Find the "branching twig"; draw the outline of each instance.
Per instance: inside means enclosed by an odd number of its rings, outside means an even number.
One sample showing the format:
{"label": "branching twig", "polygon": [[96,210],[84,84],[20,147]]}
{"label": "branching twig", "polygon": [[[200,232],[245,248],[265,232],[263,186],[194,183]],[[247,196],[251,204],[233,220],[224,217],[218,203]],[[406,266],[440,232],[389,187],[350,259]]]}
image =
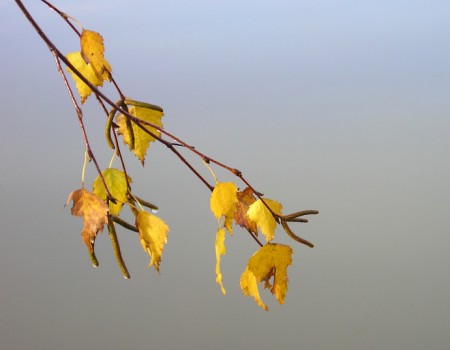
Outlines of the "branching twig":
{"label": "branching twig", "polygon": [[72,22],[69,21],[69,17],[68,15],[61,11],[52,4],[45,0],[40,0],[48,6],[53,10],[59,14],[65,21],[74,31],[78,36],[79,38],[81,35]]}
{"label": "branching twig", "polygon": [[76,111],[86,148],[89,157],[94,163],[98,173],[101,178],[107,192],[109,199],[115,204],[115,199],[111,194],[104,178],[101,171],[97,161],[91,148],[84,125],[83,118],[83,112],[79,107],[72,90],[63,71],[59,60],[57,55],[54,50],[50,50],[53,55],[56,63],[57,69],[61,76],[63,80],[72,102]]}
{"label": "branching twig", "polygon": [[[118,140],[113,121],[115,113],[119,112],[125,116],[127,123],[133,122],[142,130],[164,145],[182,161],[189,169],[212,192],[214,188],[176,148],[175,146],[181,146],[188,151],[196,155],[206,162],[214,164],[230,172],[241,180],[264,204],[278,223],[281,224],[284,229],[290,237],[299,242],[312,247],[311,243],[295,235],[286,222],[308,222],[301,216],[319,213],[314,210],[307,210],[283,216],[275,213],[265,201],[261,192],[256,191],[256,190],[243,175],[241,171],[233,167],[226,165],[198,150],[186,142],[157,125],[138,118],[128,112],[127,106],[124,102],[126,98],[110,73],[110,80],[115,87],[120,97],[119,101],[115,103],[103,93],[93,84],[77,69],[70,62],[56,47],[43,31],[27,10],[20,0],[15,0],[17,4],[38,34],[46,44],[53,55],[57,64],[58,70],[62,77],[67,88],[77,114],[88,154],[93,160],[96,167],[97,171],[101,177],[110,201],[114,201],[91,149],[86,134],[82,117],[82,113],[71,90],[66,77],[61,67],[60,61],[64,63],[74,74],[92,90],[107,116],[109,115],[107,126],[107,133],[113,131],[114,141],[109,137],[110,144],[115,150],[120,159],[123,171],[124,171],[128,189],[130,191],[130,186],[123,158],[121,154]],[[71,22],[68,16],[46,0],[40,0],[59,14],[80,37],[80,34]],[[135,227],[125,222],[120,218],[110,215],[113,221],[133,231],[137,231]],[[148,129],[149,127],[153,128],[170,140],[167,140],[161,136],[156,134]],[[263,245],[253,233],[249,231],[254,240],[261,246]],[[105,104],[109,105],[111,109],[109,112]],[[132,130],[131,126],[127,129]]]}
{"label": "branching twig", "polygon": [[138,232],[139,232],[137,228],[134,225],[130,224],[124,220],[117,216],[110,214],[111,217],[113,221],[127,229],[131,231]]}

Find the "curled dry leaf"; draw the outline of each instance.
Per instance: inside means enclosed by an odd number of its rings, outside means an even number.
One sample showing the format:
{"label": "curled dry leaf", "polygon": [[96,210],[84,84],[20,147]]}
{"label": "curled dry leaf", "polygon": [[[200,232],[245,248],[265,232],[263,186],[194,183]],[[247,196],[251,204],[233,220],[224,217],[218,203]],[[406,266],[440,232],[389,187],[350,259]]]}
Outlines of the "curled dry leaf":
{"label": "curled dry leaf", "polygon": [[257,235],[257,227],[256,222],[250,220],[248,216],[247,217],[247,212],[249,208],[256,200],[253,195],[254,193],[253,191],[249,186],[242,191],[237,193],[237,197],[238,201],[236,205],[236,210],[234,215],[235,221],[239,226],[247,228],[251,232]]}
{"label": "curled dry leaf", "polygon": [[73,205],[71,209],[71,215],[83,217],[84,226],[81,234],[82,238],[90,253],[94,253],[94,243],[97,233],[102,231],[105,225],[108,221],[108,207],[105,202],[94,194],[82,188],[70,193],[66,203],[67,204],[73,199]]}

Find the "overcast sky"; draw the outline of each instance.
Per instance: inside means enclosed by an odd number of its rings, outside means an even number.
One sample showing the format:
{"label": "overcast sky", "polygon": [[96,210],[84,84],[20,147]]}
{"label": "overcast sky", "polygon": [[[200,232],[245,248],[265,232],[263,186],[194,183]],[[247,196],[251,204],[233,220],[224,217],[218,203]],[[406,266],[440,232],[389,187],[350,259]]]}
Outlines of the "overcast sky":
{"label": "overcast sky", "polygon": [[[403,349],[407,350],[444,349],[450,346],[450,78],[450,2],[445,0],[401,1],[211,1],[55,1],[55,5],[104,37],[107,55],[116,80],[126,95],[164,107],[164,128],[218,160],[240,169],[257,190],[282,203],[287,213],[309,208],[321,210],[308,224],[294,225],[294,231],[317,245],[312,249],[294,243],[279,229],[276,241],[294,246],[293,264],[288,269],[290,283],[284,306],[279,304],[268,292],[260,293],[271,311],[265,312],[240,291],[239,280],[249,257],[259,248],[245,232],[236,228],[234,236],[226,239],[228,254],[222,258],[223,281],[228,292],[224,297],[215,281],[214,241],[217,223],[209,209],[209,191],[163,146],[153,145],[144,169],[135,158],[127,157],[136,194],[160,205],[159,215],[171,226],[160,274],[146,268],[149,259],[133,232],[118,230],[122,251],[132,277],[124,281],[117,266],[107,234],[100,235],[95,244],[100,267],[94,270],[80,236],[83,222],[62,208],[69,193],[80,187],[84,147],[76,117],[50,53],[13,1],[0,0],[0,170],[1,225],[0,266],[0,349],[32,349],[305,349],[318,350]],[[66,53],[80,49],[76,38],[57,15],[38,1],[24,1],[50,38]],[[111,154],[103,144],[104,117],[92,98],[86,105],[85,118],[94,149],[103,168],[108,166]],[[90,164],[86,176],[87,186],[95,178],[95,168]],[[217,169],[218,179],[229,180],[229,175]]]}

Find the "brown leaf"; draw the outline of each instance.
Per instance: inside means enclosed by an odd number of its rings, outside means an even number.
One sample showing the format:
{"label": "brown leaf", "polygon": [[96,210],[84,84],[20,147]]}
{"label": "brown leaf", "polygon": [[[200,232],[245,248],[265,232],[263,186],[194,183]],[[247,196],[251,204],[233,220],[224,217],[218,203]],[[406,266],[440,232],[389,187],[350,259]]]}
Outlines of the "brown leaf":
{"label": "brown leaf", "polygon": [[94,194],[82,188],[70,193],[66,204],[71,200],[73,200],[73,205],[70,213],[75,216],[83,216],[84,226],[81,234],[82,238],[90,253],[94,252],[94,243],[97,233],[103,230],[104,225],[108,222],[108,207],[105,202]]}
{"label": "brown leaf", "polygon": [[254,192],[249,186],[242,191],[237,193],[238,201],[236,205],[236,210],[234,216],[236,224],[246,228],[250,231],[257,235],[257,227],[256,223],[248,218],[246,214],[250,205],[256,201],[255,197],[253,196]]}

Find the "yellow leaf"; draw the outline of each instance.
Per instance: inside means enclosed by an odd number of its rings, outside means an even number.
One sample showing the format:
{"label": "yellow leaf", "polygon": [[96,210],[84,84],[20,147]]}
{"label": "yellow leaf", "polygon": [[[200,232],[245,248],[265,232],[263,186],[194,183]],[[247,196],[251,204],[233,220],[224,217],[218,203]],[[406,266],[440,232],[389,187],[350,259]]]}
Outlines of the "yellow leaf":
{"label": "yellow leaf", "polygon": [[232,222],[236,208],[236,203],[238,202],[237,195],[237,191],[238,189],[234,183],[230,182],[219,182],[215,186],[210,198],[210,206],[211,210],[215,217],[219,220],[223,215],[225,219],[224,225],[231,234],[232,232]]}
{"label": "yellow leaf", "polygon": [[140,241],[144,251],[148,253],[151,259],[148,267],[153,265],[158,273],[164,247],[167,242],[167,235],[169,228],[164,221],[156,216],[143,211],[137,211],[136,218],[136,225],[139,231]]}
{"label": "yellow leaf", "polygon": [[[134,136],[134,148],[133,150],[136,156],[140,159],[144,166],[145,156],[150,143],[151,142],[155,141],[155,138],[147,133],[135,124],[132,121],[132,128]],[[156,125],[162,128],[163,126],[162,122],[163,112],[148,108],[135,106],[131,106],[129,109],[129,113],[138,118]],[[124,143],[131,146],[131,134],[127,127],[126,118],[123,114],[117,115],[116,122],[119,125],[118,134],[122,135]],[[158,137],[160,137],[160,132],[153,127],[144,125],[145,128]]]}
{"label": "yellow leaf", "polygon": [[[128,196],[127,198],[128,191],[126,178],[125,173],[117,169],[109,168],[102,171],[102,175],[111,194],[116,200],[117,203],[109,202],[108,204],[110,213],[117,216],[120,212],[124,203],[128,202]],[[93,191],[97,196],[106,201],[107,195],[103,182],[100,176],[97,176],[93,183]],[[131,183],[132,181],[130,177],[128,177],[128,181]]]}
{"label": "yellow leaf", "polygon": [[108,207],[105,202],[94,194],[84,189],[79,189],[70,193],[66,203],[73,199],[73,205],[70,213],[75,216],[82,216],[84,221],[84,225],[81,236],[90,253],[94,251],[94,243],[97,233],[103,230],[104,226],[108,221]]}
{"label": "yellow leaf", "polygon": [[[87,64],[82,57],[80,52],[73,52],[66,55],[66,57],[75,68],[91,83],[96,86],[103,86],[103,80],[97,76],[95,71],[90,64]],[[76,84],[76,87],[81,98],[81,102],[84,103],[92,91],[90,87],[83,82],[71,69],[67,67],[67,71],[71,74]]]}
{"label": "yellow leaf", "polygon": [[258,290],[257,283],[265,282],[264,288],[268,288],[272,294],[275,294],[276,298],[280,304],[284,304],[284,298],[288,288],[287,268],[292,262],[292,249],[286,245],[268,243],[262,247],[250,258],[247,266],[241,277],[240,284],[242,290],[245,295],[253,297],[258,305],[262,308],[267,311],[268,309],[261,299]]}
{"label": "yellow leaf", "polygon": [[81,41],[81,55],[86,63],[90,63],[90,64],[98,78],[103,81],[104,80],[110,80],[110,73],[112,70],[110,65],[104,57],[104,51],[103,38],[99,33],[92,31],[87,30],[83,30],[80,41]]}
{"label": "yellow leaf", "polygon": [[[261,231],[269,243],[274,237],[276,225],[277,224],[275,219],[270,211],[260,199],[251,204],[247,212],[247,215],[250,220],[256,223],[257,226]],[[279,202],[269,199],[264,198],[264,202],[272,209],[275,214],[281,215],[282,206]]]}
{"label": "yellow leaf", "polygon": [[222,280],[222,276],[220,268],[221,255],[226,255],[225,238],[226,233],[223,228],[219,228],[217,232],[215,245],[216,259],[216,282],[220,285],[222,293],[225,295],[226,291],[223,285]]}

